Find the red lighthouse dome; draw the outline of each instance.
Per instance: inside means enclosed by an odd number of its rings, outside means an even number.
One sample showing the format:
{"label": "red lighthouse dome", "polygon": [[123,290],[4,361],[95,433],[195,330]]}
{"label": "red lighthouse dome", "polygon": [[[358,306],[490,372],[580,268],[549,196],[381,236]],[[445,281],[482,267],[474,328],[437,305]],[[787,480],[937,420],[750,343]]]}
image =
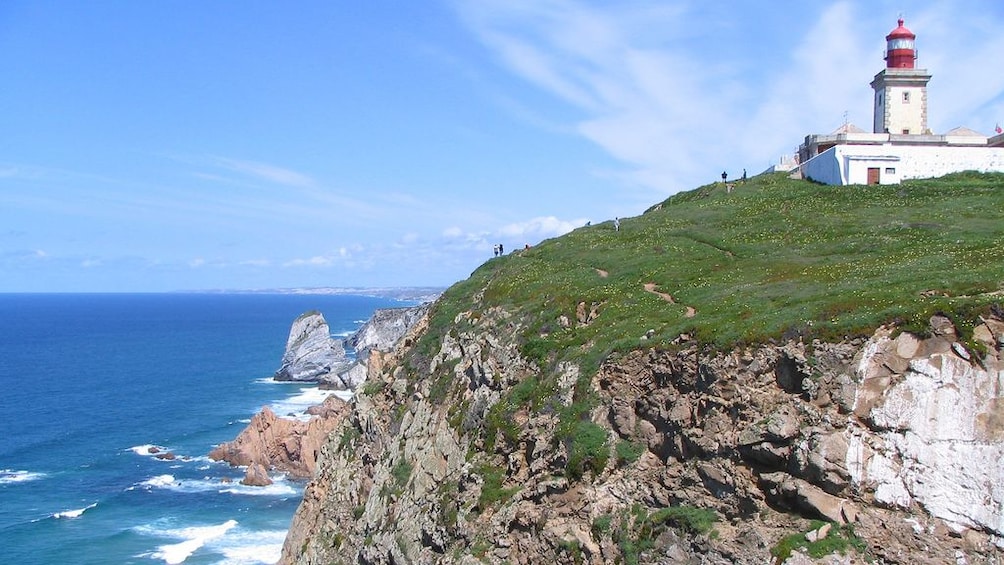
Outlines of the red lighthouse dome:
{"label": "red lighthouse dome", "polygon": [[899,19],[897,28],[893,30],[890,34],[886,36],[887,46],[885,58],[887,62],[887,68],[914,68],[914,62],[916,58],[915,41],[916,35],[908,29],[904,27],[904,19]]}

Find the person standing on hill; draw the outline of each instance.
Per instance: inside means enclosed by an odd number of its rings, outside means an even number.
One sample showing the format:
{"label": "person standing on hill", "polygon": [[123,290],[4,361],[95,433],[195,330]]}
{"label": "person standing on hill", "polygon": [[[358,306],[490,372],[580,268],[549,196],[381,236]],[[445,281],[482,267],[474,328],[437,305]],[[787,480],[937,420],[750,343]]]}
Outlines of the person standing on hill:
{"label": "person standing on hill", "polygon": [[615,231],[619,231],[620,223],[618,216],[617,218],[616,216],[613,223],[615,230]]}
{"label": "person standing on hill", "polygon": [[726,171],[723,171],[721,175],[722,181],[723,183],[727,183],[727,178],[728,176]]}

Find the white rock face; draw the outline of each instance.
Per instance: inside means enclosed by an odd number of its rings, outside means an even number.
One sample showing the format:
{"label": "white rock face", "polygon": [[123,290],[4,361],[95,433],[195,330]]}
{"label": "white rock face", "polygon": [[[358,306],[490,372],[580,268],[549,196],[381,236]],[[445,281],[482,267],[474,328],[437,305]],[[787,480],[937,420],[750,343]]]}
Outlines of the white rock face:
{"label": "white rock face", "polygon": [[321,313],[314,311],[300,315],[292,324],[281,366],[274,376],[277,381],[319,381],[326,375],[337,372],[347,367],[348,363],[342,341],[331,337],[329,327]]}
{"label": "white rock face", "polygon": [[[893,507],[907,508],[915,503],[956,529],[973,528],[1004,536],[1004,374],[994,360],[984,369],[962,358],[939,338],[918,342],[915,337],[893,340],[886,335],[878,335],[864,350],[857,372],[861,382],[857,390],[854,407],[855,416],[848,427],[847,468],[855,485],[874,494],[876,502]],[[902,365],[906,360],[905,369],[897,373],[891,369]]]}
{"label": "white rock face", "polygon": [[413,307],[377,309],[372,316],[349,340],[349,344],[354,348],[361,359],[365,357],[364,353],[370,350],[387,351],[393,348],[401,339],[427,311],[430,305],[427,303]]}

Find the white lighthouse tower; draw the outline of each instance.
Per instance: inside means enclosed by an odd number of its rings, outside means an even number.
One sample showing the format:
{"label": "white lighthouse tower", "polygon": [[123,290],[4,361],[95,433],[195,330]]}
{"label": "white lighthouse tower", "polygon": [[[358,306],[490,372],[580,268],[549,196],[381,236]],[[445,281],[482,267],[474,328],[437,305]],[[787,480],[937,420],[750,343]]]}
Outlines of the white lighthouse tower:
{"label": "white lighthouse tower", "polygon": [[930,133],[927,124],[927,84],[932,76],[924,69],[914,68],[917,55],[915,44],[916,35],[904,26],[904,19],[899,19],[897,28],[886,36],[887,46],[885,55],[886,67],[876,75],[871,83],[874,93],[874,108],[873,133],[879,133],[917,135]]}

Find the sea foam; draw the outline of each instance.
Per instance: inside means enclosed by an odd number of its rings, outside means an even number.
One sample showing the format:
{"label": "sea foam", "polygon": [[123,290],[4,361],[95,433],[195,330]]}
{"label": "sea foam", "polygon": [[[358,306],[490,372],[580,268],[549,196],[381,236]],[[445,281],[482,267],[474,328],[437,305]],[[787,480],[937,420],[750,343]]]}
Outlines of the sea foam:
{"label": "sea foam", "polygon": [[246,565],[273,564],[279,561],[286,534],[286,530],[254,531],[246,531],[238,528],[229,532],[225,536],[212,542],[212,549],[222,554],[225,558],[217,563],[219,565]]}
{"label": "sea foam", "polygon": [[225,482],[221,480],[207,477],[202,479],[189,479],[179,480],[174,475],[164,474],[150,478],[130,488],[129,491],[139,487],[147,490],[158,489],[166,489],[174,492],[185,493],[215,492],[229,494],[255,496],[295,496],[301,493],[295,488],[281,475],[273,478],[273,484],[265,486],[249,486],[234,482]]}
{"label": "sea foam", "polygon": [[0,469],[0,485],[27,482],[38,480],[45,477],[45,473],[34,472],[22,470]]}
{"label": "sea foam", "polygon": [[97,503],[94,503],[83,508],[53,513],[51,517],[58,519],[70,519],[79,518],[85,511],[93,508],[97,506]]}
{"label": "sea foam", "polygon": [[148,555],[153,558],[160,559],[170,565],[174,565],[182,563],[186,560],[196,551],[212,540],[222,537],[230,530],[237,526],[238,522],[231,519],[222,524],[216,525],[191,527],[178,529],[158,531],[151,528],[143,528],[139,529],[158,536],[182,539],[179,543],[169,544],[158,546],[157,551]]}
{"label": "sea foam", "polygon": [[322,390],[317,387],[300,387],[300,393],[286,398],[286,399],[274,402],[271,407],[274,413],[282,417],[292,416],[300,418],[308,417],[305,412],[307,408],[321,404],[330,396],[336,392],[331,390]]}

